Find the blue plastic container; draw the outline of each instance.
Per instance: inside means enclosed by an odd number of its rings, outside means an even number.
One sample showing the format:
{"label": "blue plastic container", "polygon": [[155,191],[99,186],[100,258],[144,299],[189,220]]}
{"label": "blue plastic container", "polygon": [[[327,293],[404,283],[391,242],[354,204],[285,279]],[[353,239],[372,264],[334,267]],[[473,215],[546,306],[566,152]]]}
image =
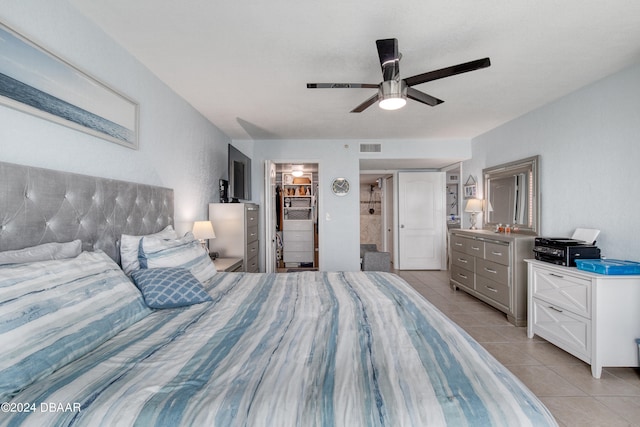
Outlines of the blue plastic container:
{"label": "blue plastic container", "polygon": [[574,260],[578,269],[591,272],[608,275],[640,275],[640,262],[612,259],[585,259],[581,260]]}

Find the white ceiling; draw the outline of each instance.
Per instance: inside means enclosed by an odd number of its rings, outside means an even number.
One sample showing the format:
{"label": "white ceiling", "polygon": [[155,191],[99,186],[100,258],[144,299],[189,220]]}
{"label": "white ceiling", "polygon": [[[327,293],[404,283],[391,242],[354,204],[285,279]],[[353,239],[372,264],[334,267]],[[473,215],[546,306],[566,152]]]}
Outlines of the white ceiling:
{"label": "white ceiling", "polygon": [[[172,88],[233,139],[381,139],[472,138],[592,82],[640,61],[640,2],[636,0],[484,0],[398,0],[276,0],[192,1],[156,0],[68,0]],[[400,63],[401,78],[489,56],[492,67],[415,86],[421,90],[446,101],[435,108],[411,101],[401,110],[389,112],[374,106],[359,114],[348,112],[376,92],[372,89],[306,89],[306,82],[336,82],[379,83],[382,78],[374,40],[382,38],[397,38],[403,57]]]}

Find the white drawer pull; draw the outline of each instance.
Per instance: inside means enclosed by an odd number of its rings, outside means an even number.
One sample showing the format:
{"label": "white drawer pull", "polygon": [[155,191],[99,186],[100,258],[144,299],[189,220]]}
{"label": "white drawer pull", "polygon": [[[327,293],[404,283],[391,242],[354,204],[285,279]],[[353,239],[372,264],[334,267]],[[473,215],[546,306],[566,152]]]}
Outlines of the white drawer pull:
{"label": "white drawer pull", "polygon": [[455,242],[454,245],[457,246],[463,246],[463,244],[458,242]]}
{"label": "white drawer pull", "polygon": [[460,262],[464,263],[468,263],[469,262],[465,259],[458,258],[457,260]]}
{"label": "white drawer pull", "polygon": [[476,247],[472,246],[471,249],[477,251],[481,250],[480,249],[480,247]]}
{"label": "white drawer pull", "polygon": [[460,273],[458,273],[458,276],[462,277],[462,278],[466,279],[469,277]]}
{"label": "white drawer pull", "polygon": [[492,255],[498,256],[502,256],[503,255],[502,252],[498,252],[492,251]]}
{"label": "white drawer pull", "polygon": [[492,287],[488,286],[485,285],[486,289],[487,289],[492,292],[497,293],[498,291],[498,290]]}
{"label": "white drawer pull", "polygon": [[497,271],[492,269],[486,268],[485,266],[484,270],[490,273],[497,274]]}

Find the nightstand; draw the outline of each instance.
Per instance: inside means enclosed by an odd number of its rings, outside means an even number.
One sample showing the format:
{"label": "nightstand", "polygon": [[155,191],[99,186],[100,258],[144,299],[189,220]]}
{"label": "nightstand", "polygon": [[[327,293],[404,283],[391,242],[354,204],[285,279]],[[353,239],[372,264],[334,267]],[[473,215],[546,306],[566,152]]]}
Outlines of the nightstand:
{"label": "nightstand", "polygon": [[221,257],[223,258],[217,258],[213,261],[217,271],[233,272],[242,270],[243,262],[243,258],[227,258]]}

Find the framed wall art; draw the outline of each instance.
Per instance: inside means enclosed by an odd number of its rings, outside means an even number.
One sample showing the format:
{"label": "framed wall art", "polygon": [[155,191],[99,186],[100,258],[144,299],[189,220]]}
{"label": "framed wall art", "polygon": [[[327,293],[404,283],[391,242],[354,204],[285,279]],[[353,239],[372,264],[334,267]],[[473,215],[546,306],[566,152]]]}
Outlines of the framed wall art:
{"label": "framed wall art", "polygon": [[0,104],[34,115],[130,148],[138,149],[138,104],[49,51],[31,41],[5,25],[0,24]]}
{"label": "framed wall art", "polygon": [[465,199],[474,198],[476,197],[477,189],[477,183],[471,174],[465,183],[464,187],[464,197]]}

